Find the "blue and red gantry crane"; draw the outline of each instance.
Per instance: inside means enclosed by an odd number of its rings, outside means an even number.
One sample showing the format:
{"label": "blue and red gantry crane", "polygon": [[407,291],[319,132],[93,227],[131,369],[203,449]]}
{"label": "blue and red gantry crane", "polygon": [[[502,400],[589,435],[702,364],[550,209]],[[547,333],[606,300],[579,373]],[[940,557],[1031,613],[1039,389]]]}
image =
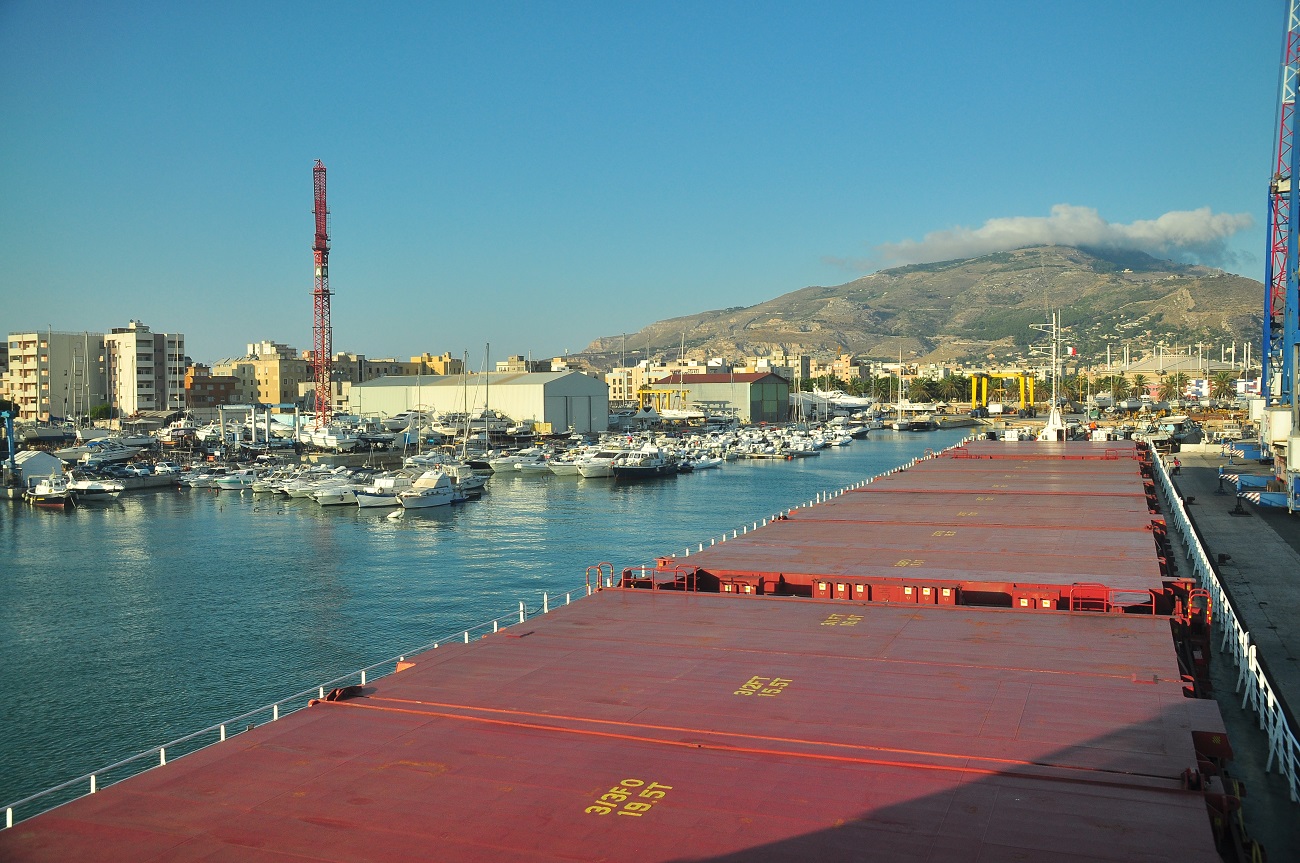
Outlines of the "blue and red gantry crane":
{"label": "blue and red gantry crane", "polygon": [[1295,147],[1296,99],[1297,84],[1300,80],[1300,0],[1290,0],[1284,44],[1274,168],[1269,187],[1268,228],[1263,326],[1261,393],[1269,404],[1289,405],[1294,403],[1297,347],[1300,343],[1300,307],[1297,277],[1297,214],[1295,206],[1296,187],[1293,182],[1300,153]]}

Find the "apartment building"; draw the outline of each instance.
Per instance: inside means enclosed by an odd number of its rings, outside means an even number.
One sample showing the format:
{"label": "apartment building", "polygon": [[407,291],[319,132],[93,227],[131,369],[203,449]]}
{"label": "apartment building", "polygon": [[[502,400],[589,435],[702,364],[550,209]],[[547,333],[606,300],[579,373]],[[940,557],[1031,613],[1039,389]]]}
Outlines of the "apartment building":
{"label": "apartment building", "polygon": [[299,385],[312,380],[308,361],[295,349],[287,345],[270,341],[248,344],[246,356],[221,360],[212,364],[212,375],[235,377],[237,398],[240,403],[281,404],[299,403]]}
{"label": "apartment building", "polygon": [[213,375],[210,367],[202,364],[191,364],[186,368],[184,383],[187,407],[193,409],[217,407],[223,405],[241,403],[237,391],[238,381],[231,375]]}
{"label": "apartment building", "polygon": [[8,376],[10,396],[17,406],[17,420],[42,421],[87,416],[93,408],[109,403],[105,366],[104,334],[87,332],[71,333],[48,330],[40,332],[11,333],[8,338],[9,369]]}
{"label": "apartment building", "polygon": [[435,356],[425,353],[417,357],[411,357],[411,363],[419,365],[416,371],[407,374],[416,374],[414,373],[441,375],[461,375],[465,373],[464,361],[460,358],[453,358],[449,351],[441,355]]}
{"label": "apartment building", "polygon": [[126,327],[113,329],[103,337],[109,400],[117,415],[123,417],[134,415],[144,411],[182,411],[186,408],[184,335],[179,333],[154,333],[143,322],[132,320]]}

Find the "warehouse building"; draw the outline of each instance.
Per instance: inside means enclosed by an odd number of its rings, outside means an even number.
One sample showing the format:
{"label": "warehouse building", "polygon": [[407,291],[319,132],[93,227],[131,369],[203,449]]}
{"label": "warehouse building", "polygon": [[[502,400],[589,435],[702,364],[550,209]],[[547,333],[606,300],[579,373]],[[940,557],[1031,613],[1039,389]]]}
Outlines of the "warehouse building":
{"label": "warehouse building", "polygon": [[607,430],[609,409],[608,388],[604,382],[577,371],[539,373],[493,373],[462,376],[391,376],[352,385],[349,391],[348,411],[355,414],[392,416],[407,411],[420,410],[439,413],[478,413],[489,408],[519,423],[531,423],[542,433],[598,433]]}
{"label": "warehouse building", "polygon": [[679,391],[685,405],[724,405],[735,412],[735,416],[743,423],[784,422],[789,418],[790,402],[790,382],[774,373],[734,373],[686,374],[676,373],[651,385],[654,391]]}

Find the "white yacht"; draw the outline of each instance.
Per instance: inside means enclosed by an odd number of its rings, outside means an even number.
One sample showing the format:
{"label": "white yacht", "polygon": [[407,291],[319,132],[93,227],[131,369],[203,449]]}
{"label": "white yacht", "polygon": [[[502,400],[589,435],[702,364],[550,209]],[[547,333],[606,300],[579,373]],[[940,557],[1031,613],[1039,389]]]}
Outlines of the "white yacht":
{"label": "white yacht", "polygon": [[398,494],[398,501],[404,509],[425,508],[451,504],[457,495],[447,474],[441,471],[427,471],[412,483],[412,487]]}
{"label": "white yacht", "polygon": [[578,469],[581,476],[585,478],[601,478],[613,476],[613,463],[627,454],[627,450],[613,449],[605,449],[596,452],[580,463]]}
{"label": "white yacht", "polygon": [[106,480],[75,479],[67,483],[67,489],[74,493],[78,502],[108,501],[115,500],[125,489],[125,485],[121,482]]}
{"label": "white yacht", "polygon": [[236,490],[251,489],[258,477],[254,469],[243,469],[229,472],[212,479],[211,485],[222,490]]}
{"label": "white yacht", "polygon": [[534,464],[545,461],[545,457],[539,449],[530,447],[514,453],[502,455],[487,459],[493,472],[509,472],[517,469],[520,464],[525,462]]}
{"label": "white yacht", "polygon": [[412,488],[412,482],[409,476],[402,474],[376,477],[371,485],[354,492],[355,503],[361,508],[399,506],[398,494]]}
{"label": "white yacht", "polygon": [[53,454],[64,461],[70,463],[75,462],[103,464],[129,460],[141,451],[140,448],[126,446],[114,438],[105,437],[91,440],[83,445],[56,450]]}

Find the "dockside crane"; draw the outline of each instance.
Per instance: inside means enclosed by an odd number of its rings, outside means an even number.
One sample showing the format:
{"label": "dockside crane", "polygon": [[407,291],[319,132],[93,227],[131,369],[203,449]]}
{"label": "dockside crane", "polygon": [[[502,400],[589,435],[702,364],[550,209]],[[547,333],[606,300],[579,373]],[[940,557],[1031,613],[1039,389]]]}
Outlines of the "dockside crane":
{"label": "dockside crane", "polygon": [[318,427],[324,427],[330,419],[332,403],[332,337],[328,267],[329,241],[329,212],[326,200],[326,169],[320,160],[316,160],[313,170],[315,233],[313,246],[315,270],[314,293],[313,357],[315,388],[315,414]]}
{"label": "dockside crane", "polygon": [[1300,153],[1295,147],[1296,93],[1300,77],[1300,0],[1291,0],[1283,51],[1277,133],[1273,171],[1269,187],[1268,226],[1262,352],[1262,393],[1269,403],[1293,404],[1295,391],[1296,348],[1300,340],[1300,306],[1297,302],[1297,224],[1295,206],[1296,185],[1292,182]]}
{"label": "dockside crane", "polygon": [[1300,500],[1300,396],[1297,392],[1297,371],[1300,367],[1300,291],[1297,231],[1300,226],[1300,211],[1296,207],[1297,184],[1295,180],[1300,159],[1300,150],[1296,146],[1296,96],[1300,78],[1300,0],[1290,0],[1283,48],[1276,144],[1269,188],[1268,223],[1261,365],[1261,392],[1265,406],[1260,425],[1260,450],[1273,453],[1276,477],[1285,484],[1287,505],[1294,512]]}

